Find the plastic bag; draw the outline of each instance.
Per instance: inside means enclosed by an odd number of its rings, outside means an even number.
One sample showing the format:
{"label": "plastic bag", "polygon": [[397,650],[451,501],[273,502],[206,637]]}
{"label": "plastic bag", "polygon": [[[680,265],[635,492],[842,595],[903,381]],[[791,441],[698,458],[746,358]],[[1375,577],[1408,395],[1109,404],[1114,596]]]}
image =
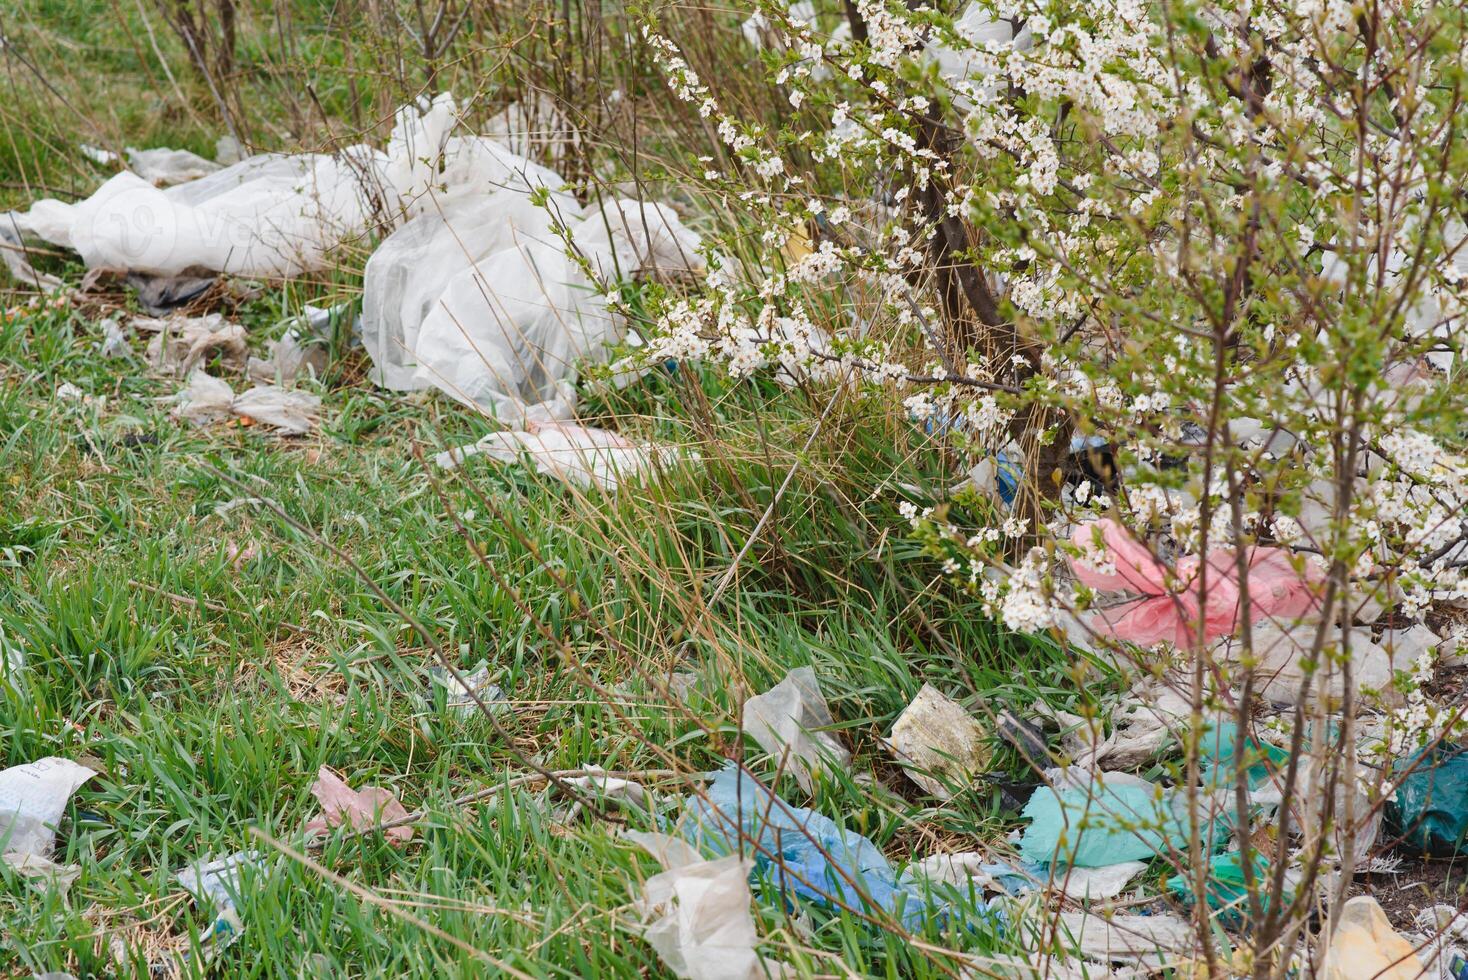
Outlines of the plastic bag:
{"label": "plastic bag", "polygon": [[634,443],[613,432],[569,423],[542,423],[528,429],[492,433],[476,443],[440,453],[434,458],[437,465],[451,470],[473,456],[484,455],[502,462],[514,463],[526,456],[537,471],[583,489],[616,490],[624,480],[649,473],[657,461],[672,462],[672,453],[646,444]]}
{"label": "plastic bag", "polygon": [[[76,251],[88,267],[175,276],[194,268],[260,278],[288,277],[324,267],[332,250],[363,235],[373,221],[411,212],[436,178],[455,169],[441,164],[449,131],[457,121],[452,100],[444,96],[401,108],[386,152],[358,144],[334,154],[267,154],[251,157],[192,181],[161,189],[134,173],[122,172],[106,182],[90,197],[73,205],[44,199],[24,213],[11,213],[0,220],[13,242],[40,241]],[[24,256],[7,251],[7,264],[24,277]]]}
{"label": "plastic bag", "polygon": [[803,788],[809,793],[814,787],[814,773],[827,766],[845,768],[851,755],[832,734],[824,730],[833,727],[834,722],[812,668],[801,667],[789,671],[784,679],[766,693],[749,698],[744,705],[742,719],[744,729],[773,759],[778,766],[792,773]]}
{"label": "plastic bag", "polygon": [[144,180],[157,185],[170,185],[198,179],[221,169],[221,165],[186,150],[166,148],[157,148],[141,150],[127,146],[126,153],[129,169]]}
{"label": "plastic bag", "polygon": [[1442,746],[1398,764],[1397,771],[1408,773],[1400,779],[1395,796],[1385,810],[1390,833],[1401,839],[1403,845],[1417,852],[1442,857],[1451,857],[1464,853],[1468,840],[1468,749]]}
{"label": "plastic bag", "polygon": [[200,939],[204,962],[208,962],[239,938],[245,927],[237,906],[243,897],[243,868],[260,871],[259,853],[251,851],[240,851],[217,860],[191,863],[176,875],[176,880],[203,907],[211,905],[216,916]]}
{"label": "plastic bag", "polygon": [[1323,980],[1420,980],[1422,969],[1414,945],[1394,930],[1380,905],[1373,897],[1359,895],[1347,900],[1342,908],[1335,933],[1331,936],[1324,960]]}
{"label": "plastic bag", "polygon": [[[1234,924],[1242,922],[1250,911],[1247,883],[1242,856],[1239,852],[1228,852],[1214,856],[1211,860],[1205,887],[1205,899],[1210,909],[1222,911],[1226,920]],[[1255,851],[1251,868],[1263,911],[1268,911],[1268,896],[1272,887],[1272,866],[1262,854]],[[1186,904],[1192,904],[1196,899],[1196,884],[1191,875],[1179,874],[1167,879],[1166,888]],[[1293,890],[1288,876],[1282,898],[1288,905],[1293,899]]]}
{"label": "plastic bag", "polygon": [[480,194],[472,196],[436,196],[425,203],[422,213],[406,222],[380,243],[365,266],[363,283],[362,340],[374,364],[370,376],[374,382],[395,390],[414,390],[431,385],[431,379],[417,377],[418,336],[423,323],[453,279],[497,253],[532,240],[550,241],[552,219],[577,220],[583,211],[571,196],[553,192],[542,207],[532,202],[532,189],[555,191],[564,183],[558,176],[483,140],[466,144],[478,162]]}
{"label": "plastic bag", "polygon": [[867,838],[842,828],[823,815],[806,808],[791,806],[731,763],[715,775],[704,796],[690,795],[677,828],[684,838],[704,852],[719,855],[743,853],[754,859],[754,873],[770,880],[780,891],[826,903],[835,899],[854,908],[874,907],[895,914],[901,904],[905,921],[920,919],[926,908],[913,885],[900,883],[885,855]]}
{"label": "plastic bag", "polygon": [[1053,879],[1053,890],[1073,900],[1102,900],[1118,896],[1130,881],[1147,868],[1147,863],[1140,861],[1128,861],[1094,868],[1075,867],[1056,869]]}
{"label": "plastic bag", "polygon": [[571,226],[571,239],[580,260],[568,255],[566,243],[551,235],[524,235],[452,276],[425,316],[411,348],[417,364],[413,383],[437,387],[452,397],[516,427],[528,420],[567,418],[564,410],[547,407],[565,400],[565,386],[575,381],[578,361],[605,361],[624,331],[624,324],[608,310],[602,286],[587,275],[582,259],[591,272],[608,279],[650,269],[698,268],[697,240],[666,207],[627,200],[593,213]]}
{"label": "plastic bag", "polygon": [[171,413],[176,417],[181,418],[200,426],[204,426],[231,418],[233,414],[234,393],[227,382],[213,377],[201,369],[191,374],[188,386],[176,395],[177,404]]}
{"label": "plastic bag", "polygon": [[235,415],[246,417],[272,427],[279,435],[306,435],[318,425],[321,402],[319,396],[303,390],[282,388],[272,385],[258,385],[237,396],[233,401],[232,410]]}
{"label": "plastic bag", "polygon": [[626,835],[653,854],[667,870],[647,881],[642,897],[633,904],[646,923],[644,937],[675,976],[692,980],[752,980],[782,973],[777,965],[767,972],[755,948],[758,937],[750,910],[752,899],[748,883],[750,860],[733,855],[709,862],[677,840],[660,834],[633,833]]}
{"label": "plastic bag", "polygon": [[7,854],[49,857],[54,847],[57,826],[72,794],[95,774],[93,770],[63,758],[47,757],[34,762],[0,771],[0,850]]}
{"label": "plastic bag", "polygon": [[1113,915],[1106,917],[1086,912],[1068,913],[1059,913],[1061,937],[1069,937],[1083,956],[1105,962],[1133,962],[1153,965],[1176,964],[1189,959],[1194,949],[1195,938],[1192,925],[1174,915]]}
{"label": "plastic bag", "polygon": [[147,359],[152,368],[181,378],[189,375],[196,366],[218,357],[226,369],[238,371],[246,366],[248,356],[247,333],[243,326],[227,321],[218,313],[201,317],[133,318],[130,325],[135,329],[155,334],[147,347]]}
{"label": "plastic bag", "polygon": [[[1186,794],[1146,783],[1121,782],[1109,777],[1082,788],[1038,788],[1021,814],[1032,822],[1020,840],[1020,853],[1030,861],[1096,868],[1123,862],[1188,853],[1190,834]],[[1199,829],[1205,851],[1219,850],[1227,844],[1227,816],[1205,804]]]}
{"label": "plastic bag", "polygon": [[997,91],[998,85],[992,78],[999,69],[999,60],[1006,48],[1023,52],[1034,46],[1034,38],[1027,24],[1017,34],[1010,20],[993,17],[984,7],[971,1],[954,21],[954,32],[973,46],[958,50],[940,41],[927,45],[926,54],[937,64],[939,75],[949,86],[955,108],[965,112],[976,102],[989,101]]}

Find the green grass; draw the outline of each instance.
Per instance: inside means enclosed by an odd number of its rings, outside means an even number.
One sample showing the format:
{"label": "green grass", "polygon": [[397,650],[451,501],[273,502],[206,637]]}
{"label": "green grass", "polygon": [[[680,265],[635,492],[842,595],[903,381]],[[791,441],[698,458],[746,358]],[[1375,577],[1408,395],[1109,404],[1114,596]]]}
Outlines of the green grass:
{"label": "green grass", "polygon": [[[61,829],[58,858],[84,868],[66,900],[34,890],[6,870],[0,892],[0,971],[140,976],[147,961],[173,961],[209,922],[172,877],[191,859],[268,846],[255,832],[298,847],[301,827],[319,809],[308,791],[319,766],[331,766],[351,783],[389,786],[408,807],[429,810],[412,844],[395,849],[376,837],[337,838],[312,854],[326,869],[531,976],[617,976],[659,972],[629,905],[656,866],[590,815],[562,824],[553,792],[527,784],[481,806],[453,807],[452,798],[542,767],[705,770],[740,754],[759,771],[772,771],[734,723],[739,694],[764,690],[792,666],[814,664],[856,761],[809,800],[786,778],[780,790],[870,836],[899,863],[941,847],[988,845],[1011,825],[984,791],[935,810],[893,768],[877,741],[924,679],[991,710],[1065,688],[1070,667],[1049,649],[1000,635],[970,603],[930,584],[936,571],[898,531],[896,482],[934,483],[942,460],[903,426],[856,400],[837,411],[720,604],[698,611],[773,497],[810,425],[807,396],[760,382],[736,384],[685,367],[587,407],[629,430],[697,447],[702,458],[654,485],[615,495],[578,494],[520,467],[482,462],[451,478],[424,469],[413,453],[475,436],[485,425],[440,398],[404,398],[360,383],[360,354],[343,349],[328,376],[322,432],[293,442],[226,425],[200,430],[167,415],[176,382],[149,377],[137,361],[100,359],[95,324],[71,309],[24,312],[1,329],[0,625],[27,665],[0,686],[0,755],[8,766],[50,755],[93,758],[103,771],[76,795]],[[286,857],[269,856],[242,909],[248,931],[212,968],[227,976],[475,976],[483,969],[466,953]],[[799,933],[778,895],[756,901],[766,946],[807,973],[830,973],[836,957],[863,976],[942,975],[907,943],[849,916],[816,910],[811,936]],[[486,658],[515,704],[504,741],[485,719],[453,716],[429,682],[430,648],[322,543],[341,549],[465,668]],[[926,936],[935,946],[976,950],[993,941],[987,929],[951,926]],[[700,691],[687,706],[662,697],[660,678],[680,667],[700,674]],[[60,401],[52,393],[66,380],[106,402]],[[311,533],[296,531],[249,497],[268,497]],[[229,543],[257,545],[258,557],[233,564]],[[654,782],[673,806],[684,785]],[[449,509],[488,561],[478,563]],[[705,410],[720,422],[719,440],[709,440]]]}

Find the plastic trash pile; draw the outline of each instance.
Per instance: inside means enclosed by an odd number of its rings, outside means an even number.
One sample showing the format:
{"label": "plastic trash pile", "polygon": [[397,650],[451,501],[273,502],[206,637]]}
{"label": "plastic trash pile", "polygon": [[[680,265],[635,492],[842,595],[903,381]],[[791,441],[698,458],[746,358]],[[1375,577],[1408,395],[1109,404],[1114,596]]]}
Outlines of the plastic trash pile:
{"label": "plastic trash pile", "polygon": [[[60,283],[33,268],[26,249],[38,245],[74,251],[90,269],[127,273],[134,285],[167,284],[153,293],[194,296],[217,274],[257,278],[285,278],[328,268],[347,252],[368,250],[359,331],[376,383],[399,392],[434,388],[509,425],[512,430],[440,458],[448,466],[476,454],[506,459],[529,453],[541,470],[583,486],[615,487],[618,473],[646,472],[657,453],[608,433],[573,426],[545,427],[575,418],[577,365],[606,360],[627,326],[609,295],[620,281],[635,276],[702,271],[699,240],[667,205],[627,199],[581,205],[559,175],[512,150],[529,148],[518,129],[530,116],[508,110],[491,122],[491,136],[462,135],[454,99],[442,96],[400,108],[385,149],[358,144],[331,154],[259,154],[222,167],[176,151],[129,151],[126,169],[78,204],[39,200],[27,211],[0,215],[0,253],[16,279],[50,289]],[[268,358],[248,358],[244,330],[215,318],[134,319],[133,328],[157,333],[148,350],[151,366],[191,380],[176,413],[202,423],[236,415],[260,419],[286,435],[310,430],[320,405],[269,386],[289,383],[310,361],[299,331],[275,342]],[[193,367],[215,356],[266,386],[236,397],[220,379],[195,377]]]}

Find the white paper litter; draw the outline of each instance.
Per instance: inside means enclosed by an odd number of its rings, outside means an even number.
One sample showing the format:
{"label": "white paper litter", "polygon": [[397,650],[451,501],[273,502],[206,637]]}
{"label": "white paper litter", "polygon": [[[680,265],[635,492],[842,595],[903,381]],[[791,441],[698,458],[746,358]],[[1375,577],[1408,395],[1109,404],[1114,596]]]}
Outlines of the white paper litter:
{"label": "white paper litter", "polygon": [[48,757],[34,762],[0,771],[0,849],[7,855],[49,857],[54,847],[57,826],[72,794],[95,774],[93,770],[64,758]]}
{"label": "white paper litter", "polygon": [[782,681],[765,693],[748,699],[743,707],[742,723],[745,730],[776,763],[793,774],[807,793],[814,788],[814,773],[828,766],[843,768],[849,763],[850,754],[828,730],[835,724],[811,667],[800,667],[790,671]]}
{"label": "white paper litter", "polygon": [[985,730],[961,705],[944,695],[930,684],[925,684],[894,723],[887,745],[912,780],[930,794],[942,800],[950,799],[954,793],[948,786],[962,789],[987,766],[992,756]]}
{"label": "white paper litter", "polygon": [[783,976],[782,968],[774,964],[767,970],[755,948],[758,938],[751,912],[752,897],[747,880],[753,861],[733,855],[714,861],[705,861],[687,844],[660,834],[627,834],[666,865],[668,870],[648,880],[634,906],[645,923],[643,936],[674,975],[689,980],[762,980],[767,976]]}

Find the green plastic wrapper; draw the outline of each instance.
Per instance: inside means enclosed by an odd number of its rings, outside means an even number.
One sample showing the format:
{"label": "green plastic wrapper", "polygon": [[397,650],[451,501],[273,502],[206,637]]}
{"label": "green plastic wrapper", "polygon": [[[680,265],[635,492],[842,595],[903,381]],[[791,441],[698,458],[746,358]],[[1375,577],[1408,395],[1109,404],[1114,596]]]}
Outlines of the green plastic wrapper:
{"label": "green plastic wrapper", "polygon": [[[1249,908],[1242,856],[1239,852],[1228,852],[1214,857],[1210,862],[1209,875],[1205,885],[1207,903],[1210,909],[1223,910],[1225,920],[1239,924],[1249,916]],[[1269,862],[1256,851],[1253,857],[1253,871],[1256,885],[1262,900],[1261,909],[1267,912],[1271,870]],[[1179,874],[1167,879],[1166,888],[1185,903],[1190,904],[1195,900],[1194,882],[1191,877]],[[1287,903],[1293,900],[1293,890],[1287,884],[1282,898]]]}
{"label": "green plastic wrapper", "polygon": [[1398,785],[1395,799],[1386,809],[1388,832],[1401,840],[1401,846],[1417,853],[1440,857],[1451,857],[1465,853],[1465,844],[1468,840],[1468,749],[1444,746],[1421,753],[1412,759],[1397,766],[1397,773],[1407,772]]}

